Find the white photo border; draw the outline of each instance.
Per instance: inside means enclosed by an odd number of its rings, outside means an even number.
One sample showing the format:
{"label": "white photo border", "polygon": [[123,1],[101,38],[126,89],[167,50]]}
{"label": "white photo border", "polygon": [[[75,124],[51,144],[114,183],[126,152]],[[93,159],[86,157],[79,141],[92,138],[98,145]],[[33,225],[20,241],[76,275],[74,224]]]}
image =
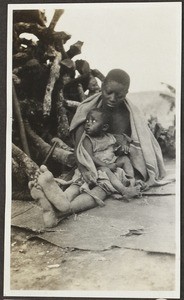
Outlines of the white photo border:
{"label": "white photo border", "polygon": [[[12,140],[12,64],[12,20],[13,10],[32,9],[60,8],[69,5],[76,5],[73,3],[46,3],[42,4],[33,4],[29,3],[19,4],[8,4],[7,29],[8,34],[7,39],[7,105],[6,118],[7,116],[6,131],[6,189],[5,212],[5,230],[4,251],[5,255],[4,260],[4,297],[48,297],[78,297],[119,298],[165,298],[174,298],[179,299],[180,295],[180,233],[180,204],[179,200],[181,197],[180,193],[181,179],[181,168],[180,164],[181,160],[181,141],[181,133],[180,129],[181,125],[181,50],[181,38],[178,39],[178,56],[180,63],[177,64],[176,69],[178,76],[176,91],[177,91],[176,99],[178,99],[176,102],[176,126],[177,130],[176,135],[176,180],[177,184],[176,193],[176,216],[178,216],[176,224],[176,242],[177,246],[176,257],[176,268],[175,272],[176,276],[176,286],[175,291],[146,291],[142,292],[138,291],[110,291],[106,292],[98,291],[45,291],[38,290],[36,291],[14,290],[10,290],[10,251],[11,221],[11,208],[12,186],[10,180],[12,172],[11,166]],[[90,3],[77,3],[80,5],[90,5]],[[93,3],[93,5],[104,5],[101,3]],[[179,5],[181,10],[181,2],[179,2],[175,5]],[[181,32],[177,35],[181,37]]]}

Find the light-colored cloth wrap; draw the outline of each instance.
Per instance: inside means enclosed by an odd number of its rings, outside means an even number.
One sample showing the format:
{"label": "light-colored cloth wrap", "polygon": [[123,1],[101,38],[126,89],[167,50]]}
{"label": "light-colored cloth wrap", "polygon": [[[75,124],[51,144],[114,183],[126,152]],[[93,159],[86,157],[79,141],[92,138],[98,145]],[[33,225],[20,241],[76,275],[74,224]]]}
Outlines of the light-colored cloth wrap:
{"label": "light-colored cloth wrap", "polygon": [[[147,186],[162,185],[162,181],[160,181],[165,175],[165,170],[162,153],[159,145],[157,141],[150,130],[141,112],[130,100],[126,99],[125,103],[130,113],[131,137],[132,141],[130,144],[130,159],[133,167],[139,171],[143,177],[145,182],[149,185]],[[92,109],[96,107],[101,107],[102,103],[101,96],[101,92],[88,98],[81,103],[77,109],[70,126],[70,131],[73,131],[80,125],[85,121],[87,113]],[[96,169],[93,162],[91,158],[87,152],[82,145],[83,135],[78,145],[77,150],[77,155],[78,161],[88,169],[95,173],[96,173]]]}

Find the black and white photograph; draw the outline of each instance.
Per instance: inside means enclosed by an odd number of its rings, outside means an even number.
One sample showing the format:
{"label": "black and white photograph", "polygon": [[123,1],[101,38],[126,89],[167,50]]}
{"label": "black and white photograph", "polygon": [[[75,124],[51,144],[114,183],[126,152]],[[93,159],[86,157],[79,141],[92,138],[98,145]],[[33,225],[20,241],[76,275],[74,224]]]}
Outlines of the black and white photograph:
{"label": "black and white photograph", "polygon": [[56,3],[7,4],[7,105],[6,116],[6,179],[4,259],[4,296],[15,297],[88,297],[165,299],[170,298],[180,299],[180,274],[181,252],[180,221],[181,207],[180,195],[181,93],[181,27],[182,21],[181,2]]}

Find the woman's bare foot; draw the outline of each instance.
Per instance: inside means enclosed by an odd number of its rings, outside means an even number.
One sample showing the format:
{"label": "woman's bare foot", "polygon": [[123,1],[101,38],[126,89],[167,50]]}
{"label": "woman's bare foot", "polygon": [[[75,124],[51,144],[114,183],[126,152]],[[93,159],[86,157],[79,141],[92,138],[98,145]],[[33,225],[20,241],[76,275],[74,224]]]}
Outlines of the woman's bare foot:
{"label": "woman's bare foot", "polygon": [[46,197],[49,201],[51,203],[61,212],[64,213],[66,213],[70,211],[70,204],[67,200],[62,190],[55,181],[52,173],[48,170],[46,166],[41,166],[40,169],[40,174],[38,174],[37,178],[37,182],[39,186],[41,186],[42,189]]}
{"label": "woman's bare foot", "polygon": [[59,221],[56,216],[55,212],[51,204],[47,199],[42,190],[35,182],[36,181],[30,181],[28,185],[30,190],[30,193],[33,199],[34,199],[38,202],[41,207],[43,211],[43,218],[45,226],[46,227],[51,228],[49,227],[53,227],[57,225]]}

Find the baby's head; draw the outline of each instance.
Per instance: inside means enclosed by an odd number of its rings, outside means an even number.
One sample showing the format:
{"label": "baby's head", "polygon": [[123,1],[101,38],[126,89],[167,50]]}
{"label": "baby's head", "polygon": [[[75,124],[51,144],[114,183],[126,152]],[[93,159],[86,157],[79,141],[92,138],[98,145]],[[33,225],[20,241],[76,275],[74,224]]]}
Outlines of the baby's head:
{"label": "baby's head", "polygon": [[95,108],[96,109],[92,109],[87,115],[84,128],[86,132],[89,136],[100,136],[109,129],[109,116],[102,111],[101,109]]}

